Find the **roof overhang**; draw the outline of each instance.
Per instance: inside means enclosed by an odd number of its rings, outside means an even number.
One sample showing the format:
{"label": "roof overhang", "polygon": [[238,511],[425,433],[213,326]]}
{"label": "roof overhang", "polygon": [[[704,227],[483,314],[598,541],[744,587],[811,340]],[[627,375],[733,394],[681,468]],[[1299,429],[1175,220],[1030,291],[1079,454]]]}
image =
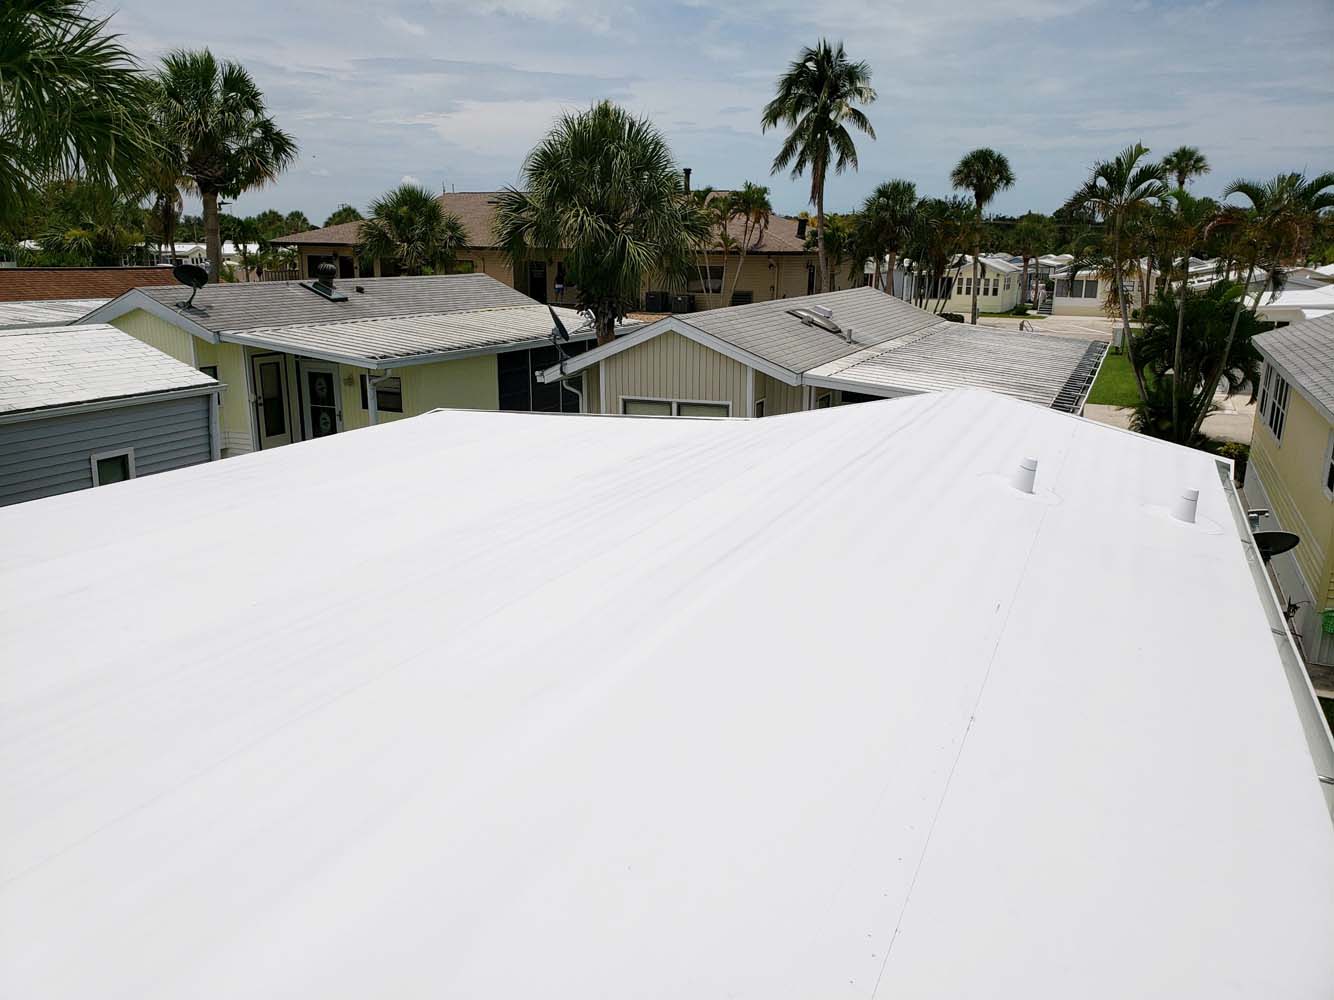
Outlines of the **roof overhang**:
{"label": "roof overhang", "polygon": [[108,398],[57,406],[0,413],[0,425],[30,422],[36,420],[100,411],[144,404],[220,393],[227,386],[223,383],[216,383],[179,389]]}
{"label": "roof overhang", "polygon": [[673,314],[576,357],[569,359],[538,373],[538,381],[550,383],[575,374],[605,359],[623,352],[668,332],[676,333],[703,346],[789,385],[801,385],[802,381],[800,374],[785,368],[698,328]]}
{"label": "roof overhang", "polygon": [[82,324],[97,323],[107,323],[136,310],[142,310],[175,326],[206,342],[215,344],[220,342],[220,334],[204,326],[180,310],[164,304],[136,289],[132,289],[72,323]]}

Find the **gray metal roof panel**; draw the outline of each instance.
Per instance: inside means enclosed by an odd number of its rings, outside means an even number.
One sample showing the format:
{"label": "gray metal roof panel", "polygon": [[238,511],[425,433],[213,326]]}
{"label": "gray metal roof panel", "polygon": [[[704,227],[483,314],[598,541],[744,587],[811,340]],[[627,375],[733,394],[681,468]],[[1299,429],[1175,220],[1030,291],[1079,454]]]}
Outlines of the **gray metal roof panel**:
{"label": "gray metal roof panel", "polygon": [[214,379],[111,326],[98,324],[10,330],[0,333],[0,415],[192,389],[205,390],[220,384]]}
{"label": "gray metal roof panel", "polygon": [[105,298],[89,299],[48,300],[0,302],[0,330],[24,327],[50,326],[73,322],[109,301]]}
{"label": "gray metal roof panel", "polygon": [[1265,357],[1273,361],[1289,375],[1297,387],[1329,413],[1334,413],[1334,313],[1264,333],[1254,338],[1253,342]]}
{"label": "gray metal roof panel", "polygon": [[[345,279],[336,281],[336,289],[347,296],[346,301],[332,302],[297,281],[208,284],[198,292],[188,319],[215,333],[359,320],[536,305],[533,299],[486,274],[463,275]],[[179,285],[137,289],[170,309],[187,299],[190,290]]]}
{"label": "gray metal roof panel", "polygon": [[[941,322],[940,317],[875,288],[863,287],[841,291],[709,310],[678,317],[692,326],[793,372],[804,372],[858,352],[867,347],[904,337]],[[833,311],[833,320],[844,330],[852,329],[854,342],[850,346],[843,336],[809,325],[788,314],[790,309],[808,309],[814,305],[825,306]]]}
{"label": "gray metal roof panel", "polygon": [[906,339],[863,351],[841,363],[832,363],[809,373],[820,378],[836,379],[851,386],[921,392],[966,388],[985,389],[1063,410],[1077,410],[1105,348],[1101,342],[945,322],[941,322]]}
{"label": "gray metal roof panel", "polygon": [[[238,331],[238,338],[256,341],[296,354],[320,353],[381,363],[455,351],[483,349],[539,340],[549,335],[552,325],[548,307],[526,300],[527,304],[510,307],[305,324]],[[571,333],[580,326],[581,316],[570,308],[556,308]]]}

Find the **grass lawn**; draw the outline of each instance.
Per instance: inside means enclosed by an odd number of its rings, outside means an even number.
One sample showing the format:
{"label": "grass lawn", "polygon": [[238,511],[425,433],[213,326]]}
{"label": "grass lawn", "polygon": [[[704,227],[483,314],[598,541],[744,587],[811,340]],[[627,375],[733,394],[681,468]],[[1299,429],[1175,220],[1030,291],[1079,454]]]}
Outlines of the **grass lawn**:
{"label": "grass lawn", "polygon": [[1088,403],[1127,407],[1132,407],[1138,404],[1139,398],[1133,371],[1125,354],[1109,353],[1105,359],[1088,397]]}

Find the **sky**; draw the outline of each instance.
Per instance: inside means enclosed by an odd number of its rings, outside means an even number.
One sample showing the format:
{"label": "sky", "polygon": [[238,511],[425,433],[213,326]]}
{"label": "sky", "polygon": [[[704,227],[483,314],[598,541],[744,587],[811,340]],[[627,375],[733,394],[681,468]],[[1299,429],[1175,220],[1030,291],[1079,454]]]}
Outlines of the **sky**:
{"label": "sky", "polygon": [[924,196],[949,194],[949,170],[967,150],[988,145],[1006,154],[1018,180],[992,204],[995,212],[1053,211],[1087,175],[1090,165],[1139,140],[1158,155],[1184,143],[1201,147],[1215,169],[1193,189],[1214,196],[1233,178],[1334,170],[1334,0],[1162,2],[1158,0],[1019,0],[990,4],[847,0],[766,0],[762,3],[653,0],[360,0],[235,0],[212,6],[153,0],[94,1],[93,6],[148,67],[173,48],[205,47],[247,66],[264,92],[274,117],[300,143],[300,160],[274,184],[242,195],[229,213],[301,209],[318,225],[341,202],[359,207],[406,179],[436,190],[490,190],[517,182],[522,159],[561,113],[606,97],[653,120],[697,185],[731,188],[748,179],[769,185],[775,210],[792,214],[808,206],[809,181],[769,173],[780,136],[760,129],[760,114],[778,77],[803,47],[825,36],[843,40],[851,58],[868,61],[879,99],[867,109],[877,137],[858,136],[860,169],[828,180],[826,210],[851,211],[881,179],[912,179]]}

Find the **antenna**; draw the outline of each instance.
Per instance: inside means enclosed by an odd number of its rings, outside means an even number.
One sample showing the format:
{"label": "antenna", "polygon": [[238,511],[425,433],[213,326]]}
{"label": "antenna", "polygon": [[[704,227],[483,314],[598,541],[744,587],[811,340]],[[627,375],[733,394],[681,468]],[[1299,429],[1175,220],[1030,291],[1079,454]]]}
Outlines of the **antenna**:
{"label": "antenna", "polygon": [[173,267],[173,277],[180,283],[192,289],[189,299],[185,302],[175,303],[178,307],[188,311],[193,309],[193,300],[199,289],[207,283],[209,275],[206,269],[197,265],[186,263],[181,263]]}
{"label": "antenna", "polygon": [[569,342],[571,338],[569,333],[558,315],[554,312],[554,308],[549,305],[549,310],[555,325],[551,331],[550,338],[561,362],[569,358],[561,346],[561,342]]}

